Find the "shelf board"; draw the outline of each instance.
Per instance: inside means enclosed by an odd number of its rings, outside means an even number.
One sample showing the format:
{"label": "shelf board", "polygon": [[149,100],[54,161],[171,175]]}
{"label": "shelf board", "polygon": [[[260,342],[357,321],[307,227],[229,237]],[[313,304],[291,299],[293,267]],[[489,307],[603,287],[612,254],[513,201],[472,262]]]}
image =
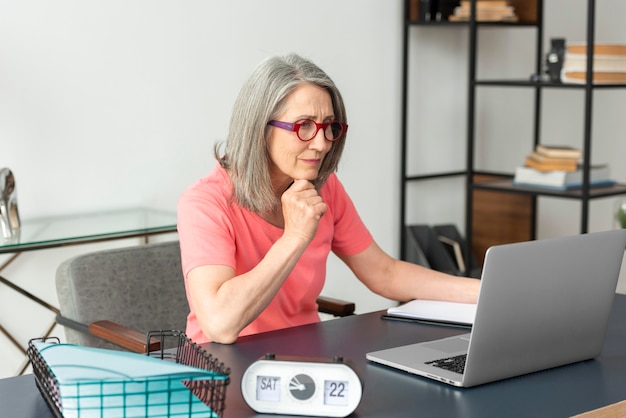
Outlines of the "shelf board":
{"label": "shelf board", "polygon": [[[584,84],[567,83],[545,82],[541,82],[519,79],[520,80],[510,79],[508,80],[503,79],[499,80],[477,80],[474,82],[476,86],[515,87],[531,87],[552,88],[575,89],[583,89],[587,86]],[[625,88],[626,84],[614,84],[602,83],[600,84],[592,84],[593,89],[606,88]]]}
{"label": "shelf board", "polygon": [[433,179],[453,177],[460,176],[464,176],[468,173],[463,170],[459,171],[455,171],[436,173],[417,175],[409,175],[405,176],[404,180],[405,182],[414,181],[426,180]]}
{"label": "shelf board", "polygon": [[[483,190],[516,193],[527,194],[537,196],[552,196],[562,198],[582,199],[582,189],[574,189],[563,191],[514,185],[511,179],[496,180],[473,183],[471,187],[476,190]],[[605,187],[593,187],[589,189],[589,198],[598,198],[626,194],[626,184],[614,184],[616,185]]]}
{"label": "shelf board", "polygon": [[410,26],[447,26],[445,27],[454,26],[468,26],[468,22],[446,21],[421,21],[407,20],[405,23]]}
{"label": "shelf board", "polygon": [[[411,26],[469,26],[471,22],[467,21],[421,21],[409,20],[404,23]],[[537,22],[519,22],[480,21],[476,22],[476,26],[495,27],[528,27],[533,28],[537,26]]]}

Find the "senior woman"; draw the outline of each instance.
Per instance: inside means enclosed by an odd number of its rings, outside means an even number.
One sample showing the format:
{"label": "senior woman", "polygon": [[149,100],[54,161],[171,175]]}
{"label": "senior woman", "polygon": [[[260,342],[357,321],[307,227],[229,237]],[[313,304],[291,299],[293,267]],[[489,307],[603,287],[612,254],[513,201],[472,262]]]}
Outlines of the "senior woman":
{"label": "senior woman", "polygon": [[224,146],[216,145],[215,153],[218,163],[206,176],[198,180],[183,193],[178,204],[178,228],[187,296],[190,303],[190,313],[187,320],[187,335],[198,343],[207,342],[233,343],[240,336],[319,321],[316,302],[325,282],[327,257],[332,250],[371,291],[389,299],[403,301],[419,298],[465,302],[477,302],[478,280],[448,275],[392,258],[379,247],[364,224],[335,173],[345,144],[348,128],[345,108],[340,92],[328,75],[310,61],[292,53],[284,57],[272,57],[261,63],[243,86],[234,105],[228,135]]}

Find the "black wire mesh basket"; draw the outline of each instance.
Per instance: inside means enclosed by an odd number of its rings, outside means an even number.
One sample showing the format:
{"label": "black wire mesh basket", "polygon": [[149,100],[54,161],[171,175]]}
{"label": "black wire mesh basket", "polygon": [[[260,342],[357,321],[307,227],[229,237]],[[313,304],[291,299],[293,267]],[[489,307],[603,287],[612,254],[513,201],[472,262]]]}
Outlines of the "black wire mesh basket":
{"label": "black wire mesh basket", "polygon": [[[172,330],[162,331],[152,331],[147,334],[147,341],[159,340],[161,349],[148,353],[148,356],[216,373],[226,377],[221,379],[185,380],[181,382],[203,403],[210,408],[211,417],[222,417],[225,408],[226,390],[230,380],[230,368],[227,367],[216,358],[191,340],[183,332]],[[54,416],[60,418],[64,417],[62,400],[59,382],[54,373],[35,345],[36,342],[60,344],[59,338],[54,337],[38,338],[29,341],[27,352],[32,367],[36,385]],[[106,413],[97,416],[106,417]],[[189,412],[188,416],[196,416]]]}

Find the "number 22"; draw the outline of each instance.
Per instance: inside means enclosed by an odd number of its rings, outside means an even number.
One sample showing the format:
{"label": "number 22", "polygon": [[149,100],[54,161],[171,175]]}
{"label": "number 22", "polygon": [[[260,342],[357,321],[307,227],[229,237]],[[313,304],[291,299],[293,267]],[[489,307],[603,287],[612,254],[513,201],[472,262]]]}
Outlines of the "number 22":
{"label": "number 22", "polygon": [[345,397],[344,393],[345,387],[344,383],[340,382],[331,382],[330,384],[330,388],[331,390],[329,394],[330,397]]}

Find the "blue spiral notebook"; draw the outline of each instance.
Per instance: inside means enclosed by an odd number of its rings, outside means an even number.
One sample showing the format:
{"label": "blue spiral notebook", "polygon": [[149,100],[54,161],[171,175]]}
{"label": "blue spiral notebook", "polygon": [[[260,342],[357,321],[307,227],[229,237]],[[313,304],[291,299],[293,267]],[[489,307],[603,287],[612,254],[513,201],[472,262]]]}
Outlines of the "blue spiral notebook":
{"label": "blue spiral notebook", "polygon": [[212,410],[192,393],[183,382],[202,380],[224,380],[229,377],[216,372],[193,367],[135,353],[86,347],[76,345],[36,342],[35,346],[58,382],[59,393],[64,417],[186,417],[219,417]]}

